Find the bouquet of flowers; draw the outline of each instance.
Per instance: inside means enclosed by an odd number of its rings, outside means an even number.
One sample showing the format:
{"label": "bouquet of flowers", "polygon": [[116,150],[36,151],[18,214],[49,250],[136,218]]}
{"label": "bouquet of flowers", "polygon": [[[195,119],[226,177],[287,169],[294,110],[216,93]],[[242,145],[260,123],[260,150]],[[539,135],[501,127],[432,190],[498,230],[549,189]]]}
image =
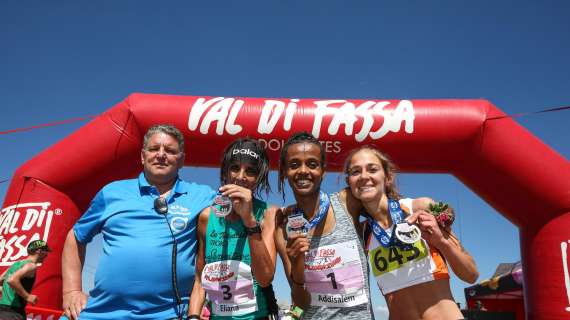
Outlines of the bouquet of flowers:
{"label": "bouquet of flowers", "polygon": [[455,219],[455,214],[453,208],[446,203],[440,201],[440,202],[433,203],[429,205],[429,210],[431,214],[435,217],[440,227],[444,229],[452,225]]}

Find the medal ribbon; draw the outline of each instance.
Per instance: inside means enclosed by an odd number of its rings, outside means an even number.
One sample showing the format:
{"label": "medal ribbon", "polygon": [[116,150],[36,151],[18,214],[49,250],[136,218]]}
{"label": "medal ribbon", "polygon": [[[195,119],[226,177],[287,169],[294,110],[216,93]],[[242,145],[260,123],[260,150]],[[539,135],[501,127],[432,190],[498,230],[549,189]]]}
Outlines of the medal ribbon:
{"label": "medal ribbon", "polygon": [[[319,198],[319,202],[317,214],[309,221],[305,228],[306,228],[307,232],[317,226],[323,219],[326,215],[328,211],[330,204],[330,200],[327,194],[321,191],[320,190]],[[293,211],[291,217],[300,216],[304,216],[304,210],[296,206]]]}
{"label": "medal ribbon", "polygon": [[390,215],[392,219],[392,234],[390,238],[387,233],[370,215],[366,214],[368,223],[372,228],[372,232],[377,240],[382,246],[387,248],[395,244],[402,247],[406,247],[408,245],[403,245],[395,239],[395,232],[396,225],[404,220],[405,216],[399,204],[399,202],[389,198],[388,201],[388,207]]}

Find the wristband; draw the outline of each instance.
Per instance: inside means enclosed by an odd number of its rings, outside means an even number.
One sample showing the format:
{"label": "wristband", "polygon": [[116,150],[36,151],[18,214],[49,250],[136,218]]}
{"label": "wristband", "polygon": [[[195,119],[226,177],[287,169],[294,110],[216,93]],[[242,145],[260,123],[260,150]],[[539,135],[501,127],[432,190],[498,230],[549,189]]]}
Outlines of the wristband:
{"label": "wristband", "polygon": [[200,316],[195,314],[190,314],[192,315],[187,315],[186,319],[189,320],[199,320],[200,318]]}
{"label": "wristband", "polygon": [[245,227],[246,234],[249,236],[255,234],[260,234],[262,230],[261,231],[261,227],[257,221],[255,226],[251,228]]}
{"label": "wristband", "polygon": [[290,308],[289,313],[294,319],[301,319],[304,313],[303,309],[297,306],[292,306],[294,307]]}

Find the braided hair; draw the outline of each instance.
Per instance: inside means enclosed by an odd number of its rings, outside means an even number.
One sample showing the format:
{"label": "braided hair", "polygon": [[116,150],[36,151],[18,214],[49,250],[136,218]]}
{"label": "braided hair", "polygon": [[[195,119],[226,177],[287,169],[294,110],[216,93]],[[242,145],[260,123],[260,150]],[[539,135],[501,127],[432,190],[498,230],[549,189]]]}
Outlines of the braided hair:
{"label": "braided hair", "polygon": [[322,167],[325,168],[325,153],[323,148],[320,142],[311,134],[305,131],[293,134],[286,142],[281,150],[280,155],[279,161],[278,190],[282,195],[284,200],[285,198],[284,188],[287,166],[287,159],[286,159],[288,148],[292,145],[300,143],[307,143],[316,145],[319,149],[321,157],[320,162]]}

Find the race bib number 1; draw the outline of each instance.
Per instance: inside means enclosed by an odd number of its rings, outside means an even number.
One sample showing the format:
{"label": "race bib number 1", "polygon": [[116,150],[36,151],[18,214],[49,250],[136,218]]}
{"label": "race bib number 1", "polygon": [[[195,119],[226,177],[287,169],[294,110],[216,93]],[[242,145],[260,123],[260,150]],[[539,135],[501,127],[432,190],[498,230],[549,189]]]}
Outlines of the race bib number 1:
{"label": "race bib number 1", "polygon": [[357,243],[356,240],[327,246],[322,246],[309,251],[305,258],[305,281],[306,287],[311,295],[311,304],[316,305],[334,307],[346,307],[353,306],[368,302],[364,288],[364,278]]}

